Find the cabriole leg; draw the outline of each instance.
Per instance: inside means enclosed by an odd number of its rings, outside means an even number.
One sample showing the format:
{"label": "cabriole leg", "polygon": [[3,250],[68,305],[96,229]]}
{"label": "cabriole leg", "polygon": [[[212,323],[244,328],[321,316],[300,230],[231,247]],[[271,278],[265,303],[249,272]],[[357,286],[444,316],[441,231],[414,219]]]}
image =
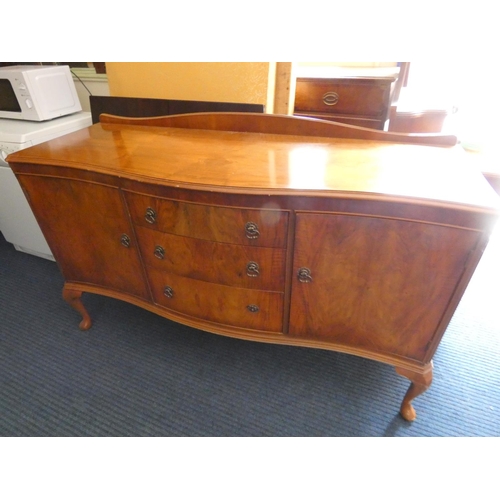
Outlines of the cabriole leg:
{"label": "cabriole leg", "polygon": [[62,295],[64,300],[73,308],[82,315],[82,321],[80,322],[79,327],[82,330],[87,330],[91,327],[92,323],[91,319],[81,300],[82,293],[83,292],[65,288],[64,286]]}
{"label": "cabriole leg", "polygon": [[427,390],[432,383],[433,369],[432,361],[420,369],[414,369],[398,367],[395,368],[397,373],[407,378],[412,382],[401,404],[400,412],[403,418],[408,421],[413,421],[416,417],[416,412],[411,403],[412,400]]}

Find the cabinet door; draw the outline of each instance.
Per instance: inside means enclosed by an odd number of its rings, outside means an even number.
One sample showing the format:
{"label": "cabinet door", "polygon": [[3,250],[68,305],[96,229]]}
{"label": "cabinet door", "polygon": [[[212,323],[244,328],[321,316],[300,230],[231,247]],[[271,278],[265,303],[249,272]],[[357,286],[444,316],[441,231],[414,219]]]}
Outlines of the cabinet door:
{"label": "cabinet door", "polygon": [[297,215],[297,222],[291,306],[290,335],[305,338],[312,338],[347,347],[353,352],[357,350],[396,355],[422,361],[465,268],[468,256],[478,241],[479,233],[455,227],[365,216],[302,213]]}
{"label": "cabinet door", "polygon": [[28,175],[20,175],[19,179],[50,247],[67,281],[87,283],[149,299],[142,268],[131,227],[119,190],[113,187],[88,182]]}

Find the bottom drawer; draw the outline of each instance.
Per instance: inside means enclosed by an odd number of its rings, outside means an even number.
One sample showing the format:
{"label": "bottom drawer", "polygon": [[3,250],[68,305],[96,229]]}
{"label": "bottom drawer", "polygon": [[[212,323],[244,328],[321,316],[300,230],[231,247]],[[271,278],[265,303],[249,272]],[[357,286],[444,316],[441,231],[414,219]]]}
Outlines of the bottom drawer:
{"label": "bottom drawer", "polygon": [[155,303],[173,310],[196,318],[226,325],[272,332],[281,332],[283,327],[283,293],[240,288],[216,284],[166,273],[153,268],[147,268],[148,275]]}

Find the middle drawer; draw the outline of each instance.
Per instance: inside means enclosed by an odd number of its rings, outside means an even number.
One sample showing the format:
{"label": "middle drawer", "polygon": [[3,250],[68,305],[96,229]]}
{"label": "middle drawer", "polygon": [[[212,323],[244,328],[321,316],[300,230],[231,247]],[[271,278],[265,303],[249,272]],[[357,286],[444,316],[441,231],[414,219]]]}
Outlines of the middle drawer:
{"label": "middle drawer", "polygon": [[168,273],[203,281],[244,288],[278,291],[284,291],[286,250],[282,248],[254,247],[216,242],[165,233],[139,226],[135,227],[140,250],[146,266],[155,268]]}

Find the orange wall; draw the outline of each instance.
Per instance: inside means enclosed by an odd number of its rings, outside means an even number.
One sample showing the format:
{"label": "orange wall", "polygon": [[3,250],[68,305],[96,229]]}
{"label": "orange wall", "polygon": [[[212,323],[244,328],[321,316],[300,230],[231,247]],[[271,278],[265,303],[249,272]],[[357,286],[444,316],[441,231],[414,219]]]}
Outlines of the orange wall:
{"label": "orange wall", "polygon": [[131,97],[145,97],[186,100],[197,100],[265,104],[267,112],[272,112],[274,106],[275,64],[266,62],[107,62],[106,66],[110,91],[110,96]]}

